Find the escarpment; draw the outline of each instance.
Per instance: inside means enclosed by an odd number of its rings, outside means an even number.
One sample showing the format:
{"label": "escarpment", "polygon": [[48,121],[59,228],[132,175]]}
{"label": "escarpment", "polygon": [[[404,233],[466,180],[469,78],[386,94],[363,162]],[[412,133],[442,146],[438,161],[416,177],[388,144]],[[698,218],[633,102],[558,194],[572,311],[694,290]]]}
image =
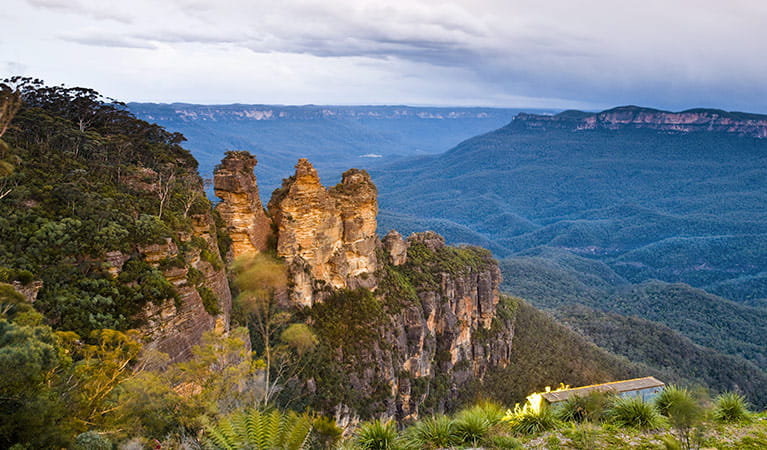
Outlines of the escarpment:
{"label": "escarpment", "polygon": [[[455,394],[472,381],[480,379],[492,368],[508,366],[514,332],[509,304],[499,295],[500,271],[497,263],[486,250],[474,247],[459,248],[446,246],[444,238],[433,232],[415,234],[405,239],[394,230],[382,240],[376,235],[377,191],[367,172],[354,169],[345,172],[339,184],[328,189],[322,185],[315,169],[306,159],[300,159],[294,175],[284,180],[282,187],[274,192],[267,206],[275,233],[276,254],[285,261],[290,281],[290,299],[321,339],[316,362],[303,375],[305,394],[315,406],[340,417],[386,415],[403,419],[451,407]],[[229,199],[223,196],[219,210],[228,208]],[[236,225],[230,217],[229,229]]]}
{"label": "escarpment", "polygon": [[[127,264],[139,262],[157,270],[172,289],[174,297],[165,299],[161,302],[146,302],[135,318],[141,324],[139,329],[146,338],[145,349],[157,350],[170,356],[169,362],[183,361],[192,357],[192,348],[200,343],[203,334],[218,327],[228,331],[232,306],[232,298],[225,267],[218,244],[218,234],[212,212],[201,208],[199,213],[189,215],[190,228],[176,231],[169,237],[160,238],[151,243],[136,243],[129,252],[112,251],[105,254],[104,263],[107,272],[116,280],[121,280]],[[184,187],[200,198],[204,198],[201,180],[197,179],[199,184]],[[142,284],[149,284],[151,280],[139,279],[127,283],[138,287]],[[139,185],[133,189],[146,190],[153,187]]]}
{"label": "escarpment", "polygon": [[596,113],[589,113],[571,110],[554,115],[539,115],[522,113],[514,118],[512,125],[536,129],[552,128],[557,129],[567,129],[575,131],[604,129],[613,130],[630,128],[637,129],[650,129],[664,131],[685,133],[705,131],[712,131],[767,139],[767,116],[763,115],[700,108],[677,112],[672,112],[634,106],[624,106]]}

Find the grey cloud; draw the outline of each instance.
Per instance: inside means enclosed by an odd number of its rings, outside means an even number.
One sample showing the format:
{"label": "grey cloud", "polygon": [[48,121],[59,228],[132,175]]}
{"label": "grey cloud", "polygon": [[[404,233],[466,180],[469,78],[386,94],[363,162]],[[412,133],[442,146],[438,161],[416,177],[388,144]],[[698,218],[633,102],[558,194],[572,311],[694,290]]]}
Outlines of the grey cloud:
{"label": "grey cloud", "polygon": [[135,49],[155,49],[157,45],[141,40],[133,39],[129,37],[123,37],[115,35],[98,33],[89,33],[80,35],[60,35],[61,39],[79,44],[88,46]]}
{"label": "grey cloud", "polygon": [[85,4],[77,0],[26,0],[29,5],[40,8],[54,10],[87,16],[99,20],[110,20],[126,24],[134,22],[132,17],[129,13],[120,12],[115,8],[110,5],[108,1],[91,2],[90,4]]}
{"label": "grey cloud", "polygon": [[[301,77],[301,64],[358,70],[370,61],[365,73],[380,73],[382,79],[408,82],[401,89],[422,92],[439,73],[441,86],[465,87],[468,96],[562,99],[596,104],[643,103],[677,109],[720,101],[721,106],[750,104],[767,111],[767,97],[762,79],[767,75],[767,61],[758,56],[767,53],[767,37],[763,25],[767,20],[767,3],[742,0],[723,1],[697,0],[623,2],[596,0],[591,2],[516,0],[305,0],[163,0],[133,0],[119,4],[101,0],[26,0],[36,7],[97,19],[111,14],[122,19],[122,23],[95,22],[85,31],[72,31],[60,38],[83,45],[120,48],[173,49],[167,57],[187,52],[203,60],[231,53],[258,61],[289,61],[297,66],[287,69],[300,82],[312,83]],[[450,98],[433,100],[437,103],[448,103]],[[421,76],[420,86],[413,80]]]}

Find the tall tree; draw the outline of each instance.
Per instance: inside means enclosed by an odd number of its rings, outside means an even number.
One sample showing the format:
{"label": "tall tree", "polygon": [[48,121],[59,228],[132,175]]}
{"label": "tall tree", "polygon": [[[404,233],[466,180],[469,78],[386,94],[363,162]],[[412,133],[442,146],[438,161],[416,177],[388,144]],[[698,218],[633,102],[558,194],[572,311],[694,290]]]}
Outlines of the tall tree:
{"label": "tall tree", "polygon": [[266,253],[243,255],[235,261],[235,283],[240,292],[237,302],[245,315],[258,340],[256,348],[261,354],[264,366],[264,385],[262,402],[264,406],[270,403],[286,381],[296,376],[302,369],[302,359],[317,343],[317,338],[308,326],[302,323],[291,323],[292,317],[285,304],[288,281],[284,264]]}

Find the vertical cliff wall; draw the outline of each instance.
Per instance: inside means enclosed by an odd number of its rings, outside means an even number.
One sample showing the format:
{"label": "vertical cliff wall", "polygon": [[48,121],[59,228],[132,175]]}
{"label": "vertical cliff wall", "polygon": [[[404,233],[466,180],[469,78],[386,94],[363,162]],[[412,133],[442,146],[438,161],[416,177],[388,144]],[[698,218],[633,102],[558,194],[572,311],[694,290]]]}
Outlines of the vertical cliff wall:
{"label": "vertical cliff wall", "polygon": [[[432,232],[415,234],[405,239],[394,232],[388,234],[379,253],[378,287],[372,300],[366,297],[365,291],[344,291],[333,295],[311,310],[313,325],[332,352],[325,357],[332,361],[311,375],[318,380],[317,391],[325,395],[334,389],[323,381],[343,377],[351,386],[342,399],[337,397],[334,411],[339,418],[356,414],[365,416],[380,415],[406,420],[422,414],[451,409],[460,399],[459,393],[473,381],[482,379],[491,368],[508,365],[514,331],[506,303],[502,302],[498,289],[501,278],[499,267],[486,250],[477,248],[458,248],[446,246],[443,238]],[[332,334],[340,327],[344,329],[345,335]],[[334,323],[333,318],[342,318],[343,324]]]}

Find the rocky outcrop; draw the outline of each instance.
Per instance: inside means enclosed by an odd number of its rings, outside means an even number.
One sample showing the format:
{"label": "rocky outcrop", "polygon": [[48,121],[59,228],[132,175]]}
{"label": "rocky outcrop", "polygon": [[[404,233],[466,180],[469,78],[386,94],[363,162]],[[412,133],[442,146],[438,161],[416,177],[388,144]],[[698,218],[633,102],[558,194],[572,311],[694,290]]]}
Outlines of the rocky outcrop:
{"label": "rocky outcrop", "polygon": [[[332,349],[325,357],[336,362],[321,369],[332,371],[307,376],[304,381],[307,390],[319,393],[325,403],[330,391],[337,390],[338,376],[347,384],[344,390],[359,398],[359,403],[347,399],[333,404],[333,410],[339,420],[346,421],[358,414],[369,416],[373,410],[379,415],[395,416],[401,419],[414,418],[423,410],[436,411],[451,407],[450,399],[471,380],[480,379],[493,367],[503,367],[509,363],[513,330],[508,314],[498,314],[500,269],[488,251],[474,247],[456,248],[447,246],[443,237],[433,232],[415,234],[405,239],[395,231],[390,231],[382,241],[376,236],[377,190],[366,171],[352,169],[344,173],[339,184],[328,189],[323,186],[315,169],[305,158],[295,165],[296,173],[283,181],[282,187],[274,192],[267,208],[274,225],[277,255],[285,261],[290,281],[290,303],[307,307],[308,320],[321,336],[325,329],[342,342],[327,343]],[[241,215],[223,215],[231,230],[239,228],[232,220],[249,225],[254,223],[243,209]],[[238,191],[242,197],[256,191],[253,185]],[[220,210],[227,209],[232,198],[223,196]],[[316,312],[339,307],[351,308],[327,314]],[[253,166],[243,165],[240,173],[249,172]],[[370,311],[380,311],[381,316],[369,317]],[[338,328],[351,327],[339,335]],[[356,332],[350,323],[357,323]]]}
{"label": "rocky outcrop", "polygon": [[281,188],[275,191],[268,206],[277,231],[277,255],[285,259],[293,286],[290,297],[298,304],[309,306],[322,297],[327,288],[334,289],[363,287],[373,289],[377,285],[374,276],[377,268],[376,245],[377,192],[367,172],[353,169],[343,174],[342,182],[329,190],[322,185],[315,169],[307,159],[301,159],[296,166],[296,174],[285,180]]}
{"label": "rocky outcrop", "polygon": [[[378,337],[356,353],[345,347],[338,348],[342,363],[347,364],[347,374],[351,388],[365,398],[381,397],[382,386],[388,386],[389,394],[378,406],[380,415],[406,420],[415,418],[425,410],[432,412],[452,408],[451,399],[472,380],[482,379],[489,369],[509,365],[514,324],[497,314],[500,297],[498,289],[501,279],[499,267],[487,251],[476,248],[454,248],[446,246],[443,238],[435,232],[413,234],[405,241],[392,246],[397,236],[391,232],[385,239],[384,255],[390,262],[385,274],[379,274],[381,284],[377,293],[378,300],[391,308],[388,320],[370,326],[377,329]],[[406,284],[414,289],[416,297],[405,302],[390,286],[395,283]],[[405,245],[412,257],[394,258],[388,249],[398,249]],[[349,412],[349,405],[340,405],[339,411]],[[399,266],[390,265],[393,258],[400,262]]]}
{"label": "rocky outcrop", "polygon": [[[203,334],[219,326],[228,330],[232,304],[232,299],[223,263],[220,258],[213,219],[210,213],[192,216],[193,230],[191,234],[182,237],[182,241],[190,242],[194,239],[202,239],[205,243],[204,248],[193,247],[181,255],[185,263],[183,267],[173,266],[162,270],[164,276],[174,287],[178,295],[178,301],[166,301],[160,305],[146,304],[143,314],[145,323],[141,330],[149,340],[148,348],[156,349],[170,356],[170,362],[184,361],[192,356],[192,347],[200,342]],[[157,267],[164,261],[176,258],[180,255],[179,247],[170,239],[162,244],[140,246],[139,250],[145,261]],[[212,295],[217,307],[218,313],[212,315],[211,305],[206,305],[202,295]],[[190,271],[196,271],[200,277],[190,277]]]}
{"label": "rocky outcrop", "polygon": [[680,112],[671,112],[633,106],[624,106],[597,113],[588,113],[580,111],[567,111],[551,116],[528,114],[522,113],[515,117],[511,125],[529,128],[552,128],[569,129],[574,131],[602,129],[615,130],[626,128],[645,129],[687,133],[701,131],[714,131],[767,139],[767,116],[710,109],[692,109]]}
{"label": "rocky outcrop", "polygon": [[382,240],[383,247],[387,254],[389,259],[389,263],[395,266],[403,265],[407,259],[407,252],[408,244],[396,230],[391,230]]}
{"label": "rocky outcrop", "polygon": [[22,295],[28,303],[33,303],[36,301],[38,293],[43,287],[43,282],[39,280],[35,280],[25,283],[17,281],[12,281],[11,285],[15,291]]}
{"label": "rocky outcrop", "polygon": [[228,226],[228,232],[232,240],[232,258],[251,252],[260,252],[266,250],[271,232],[270,221],[263,209],[253,168],[258,164],[256,158],[248,152],[233,152],[229,151],[214,172],[214,186],[215,194],[222,200],[217,207],[218,212]]}

